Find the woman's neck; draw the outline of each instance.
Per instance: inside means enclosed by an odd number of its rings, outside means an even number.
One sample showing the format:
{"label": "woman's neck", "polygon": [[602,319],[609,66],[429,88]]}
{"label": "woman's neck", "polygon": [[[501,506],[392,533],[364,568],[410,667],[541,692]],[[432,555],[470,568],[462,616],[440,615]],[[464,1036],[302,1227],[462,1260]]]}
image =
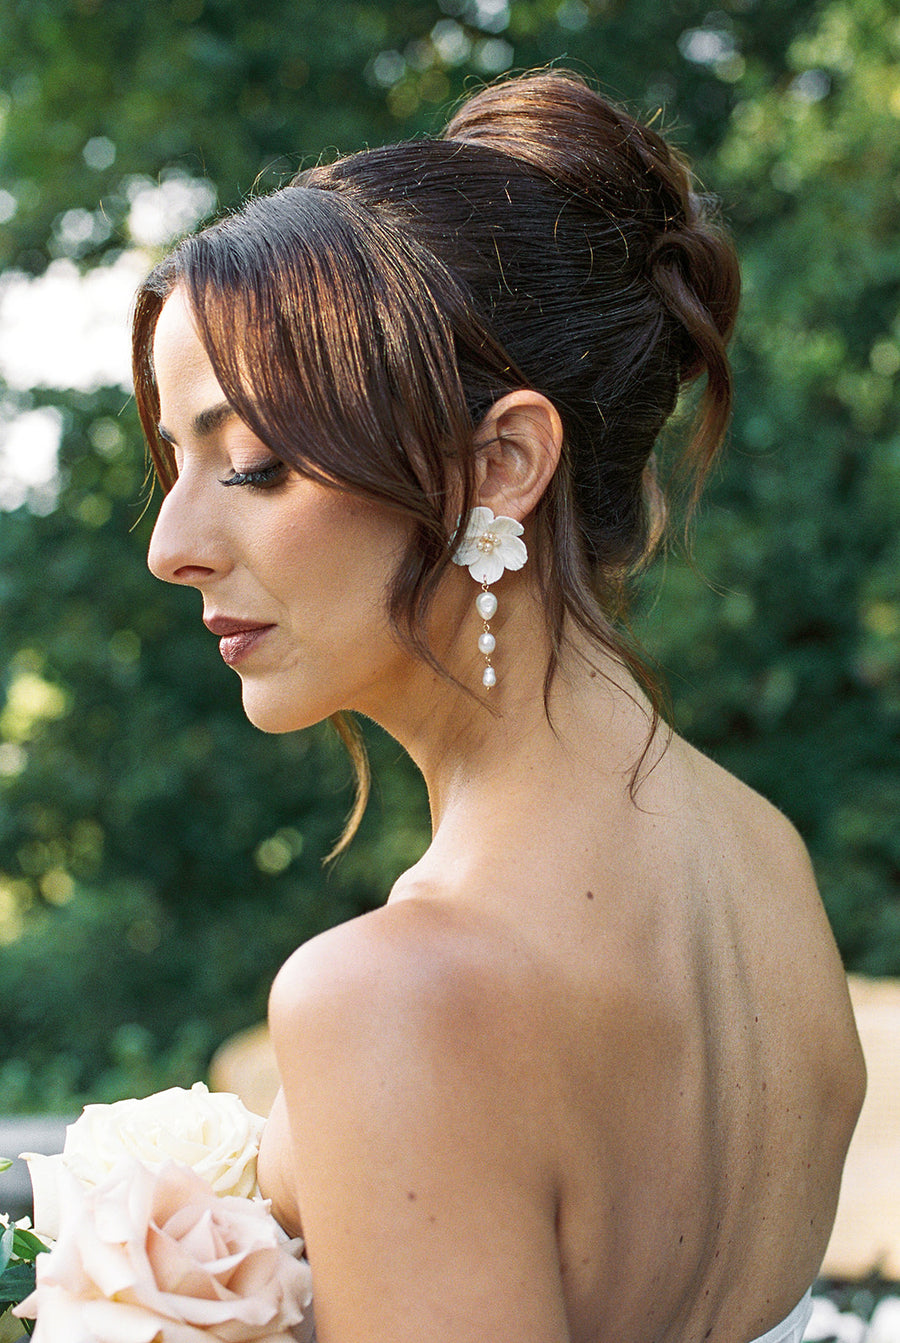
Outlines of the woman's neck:
{"label": "woman's neck", "polygon": [[653,712],[629,671],[610,655],[568,629],[545,703],[545,679],[551,645],[538,598],[525,583],[517,583],[502,595],[497,620],[492,622],[498,644],[492,659],[497,672],[497,685],[484,691],[480,682],[485,659],[477,650],[478,622],[469,616],[470,596],[457,618],[442,625],[453,632],[444,642],[441,660],[455,680],[448,680],[419,660],[409,659],[401,678],[379,702],[359,707],[395,737],[419,767],[427,786],[435,834],[450,812],[481,815],[485,807],[502,808],[523,791],[546,790],[560,774],[584,764],[598,776],[627,774],[637,763],[650,731]]}

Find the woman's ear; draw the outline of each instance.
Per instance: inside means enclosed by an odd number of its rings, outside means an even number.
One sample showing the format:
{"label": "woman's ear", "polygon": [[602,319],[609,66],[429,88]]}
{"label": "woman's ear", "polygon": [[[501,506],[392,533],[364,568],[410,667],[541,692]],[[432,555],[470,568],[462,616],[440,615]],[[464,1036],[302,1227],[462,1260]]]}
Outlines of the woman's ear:
{"label": "woman's ear", "polygon": [[519,389],[500,398],[487,413],[476,431],[476,500],[479,505],[491,508],[495,515],[506,515],[522,522],[529,516],[546,490],[559,462],[563,440],[563,430],[560,417],[553,403],[540,393],[529,389]]}

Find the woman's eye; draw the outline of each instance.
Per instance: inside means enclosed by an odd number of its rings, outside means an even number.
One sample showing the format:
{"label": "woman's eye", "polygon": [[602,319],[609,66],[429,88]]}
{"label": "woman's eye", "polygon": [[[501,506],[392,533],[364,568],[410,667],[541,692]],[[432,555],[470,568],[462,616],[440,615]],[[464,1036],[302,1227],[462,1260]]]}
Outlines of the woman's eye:
{"label": "woman's eye", "polygon": [[287,469],[286,464],[280,461],[277,460],[249,471],[243,472],[232,471],[231,475],[219,481],[223,486],[247,486],[261,488],[270,487],[280,482]]}

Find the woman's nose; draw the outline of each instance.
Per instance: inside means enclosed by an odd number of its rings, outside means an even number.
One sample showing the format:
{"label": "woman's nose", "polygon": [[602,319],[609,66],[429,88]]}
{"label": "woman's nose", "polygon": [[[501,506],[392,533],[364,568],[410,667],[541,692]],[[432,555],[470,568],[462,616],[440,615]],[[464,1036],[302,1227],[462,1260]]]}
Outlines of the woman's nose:
{"label": "woman's nose", "polygon": [[185,585],[199,586],[211,578],[226,571],[229,566],[221,539],[216,536],[212,518],[197,506],[191,507],[181,481],[177,481],[164,499],[153,531],[148,552],[148,567],[155,576],[164,581]]}

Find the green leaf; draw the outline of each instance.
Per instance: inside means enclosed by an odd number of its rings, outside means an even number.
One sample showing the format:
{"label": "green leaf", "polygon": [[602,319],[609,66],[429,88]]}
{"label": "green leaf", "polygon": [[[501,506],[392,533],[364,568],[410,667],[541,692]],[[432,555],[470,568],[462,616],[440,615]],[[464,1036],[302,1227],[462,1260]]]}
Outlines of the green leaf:
{"label": "green leaf", "polygon": [[0,1239],[0,1282],[2,1282],[3,1274],[12,1256],[14,1247],[15,1229],[11,1227],[4,1231]]}
{"label": "green leaf", "polygon": [[11,1305],[17,1305],[23,1300],[34,1290],[35,1282],[35,1272],[34,1265],[29,1263],[15,1263],[8,1265],[0,1277],[0,1311]]}
{"label": "green leaf", "polygon": [[13,1162],[9,1159],[4,1158],[0,1158],[0,1174],[11,1168]]}
{"label": "green leaf", "polygon": [[33,1232],[19,1228],[14,1228],[14,1248],[13,1252],[19,1260],[32,1262],[38,1254],[46,1252],[49,1247]]}

